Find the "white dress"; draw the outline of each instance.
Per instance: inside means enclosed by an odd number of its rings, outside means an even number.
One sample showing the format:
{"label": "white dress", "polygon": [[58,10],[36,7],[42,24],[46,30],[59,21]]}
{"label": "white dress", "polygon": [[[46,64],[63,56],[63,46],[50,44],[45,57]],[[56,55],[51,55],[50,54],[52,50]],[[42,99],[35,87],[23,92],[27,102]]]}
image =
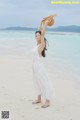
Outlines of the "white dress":
{"label": "white dress", "polygon": [[36,90],[37,95],[41,95],[43,98],[51,100],[55,95],[55,90],[52,83],[51,82],[48,77],[46,69],[43,63],[43,59],[46,59],[42,57],[44,56],[40,56],[38,52],[38,45],[32,49],[32,67],[33,77],[33,81],[35,88],[35,92]]}

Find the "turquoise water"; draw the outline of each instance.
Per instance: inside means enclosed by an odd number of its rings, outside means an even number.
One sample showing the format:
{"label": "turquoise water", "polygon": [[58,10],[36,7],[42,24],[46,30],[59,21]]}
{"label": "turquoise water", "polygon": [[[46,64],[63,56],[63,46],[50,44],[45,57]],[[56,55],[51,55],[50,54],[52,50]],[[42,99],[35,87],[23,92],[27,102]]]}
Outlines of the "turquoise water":
{"label": "turquoise water", "polygon": [[[46,58],[48,58],[51,63],[51,67],[53,63],[55,64],[64,65],[67,69],[67,65],[68,67],[72,72],[76,72],[78,76],[80,73],[80,34],[64,33],[57,33],[47,32],[45,37],[47,38],[49,44],[49,48],[47,45],[48,51],[46,51]],[[13,51],[15,53],[19,52],[25,55],[28,53],[29,54],[31,54],[31,51],[32,47],[36,45],[35,35],[34,33],[36,32],[32,31],[0,31],[0,43],[1,51],[4,50],[5,53],[9,47],[9,51],[13,48],[12,52]],[[3,46],[3,49],[2,48],[1,46]]]}
{"label": "turquoise water", "polygon": [[[48,50],[46,54],[48,55],[46,56],[53,57],[58,57],[73,58],[77,60],[79,59],[80,60],[80,35],[78,34],[59,34],[57,33],[53,34],[50,32],[49,31],[46,35],[47,41],[48,39],[49,46],[49,48],[47,44],[47,46]],[[22,48],[29,51],[29,50],[32,46],[36,45],[35,35],[33,31],[29,32],[31,31],[0,31],[0,47],[1,45],[12,46],[18,48]],[[78,59],[76,59],[77,57]]]}
{"label": "turquoise water", "polygon": [[10,30],[12,31],[6,30],[2,30],[4,31],[0,31],[0,38],[27,38],[33,35],[33,31],[29,32],[31,31],[14,31]]}

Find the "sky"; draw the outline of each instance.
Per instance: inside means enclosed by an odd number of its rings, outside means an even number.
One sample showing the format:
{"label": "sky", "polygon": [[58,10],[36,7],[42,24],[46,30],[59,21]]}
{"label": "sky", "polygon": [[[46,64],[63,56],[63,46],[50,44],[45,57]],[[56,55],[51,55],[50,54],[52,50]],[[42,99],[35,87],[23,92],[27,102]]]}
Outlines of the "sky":
{"label": "sky", "polygon": [[53,27],[63,26],[74,25],[79,25],[80,27],[80,5],[54,5],[50,3],[50,0],[0,0],[0,28],[11,27],[17,26],[26,27],[30,27],[34,28],[34,27],[36,28],[39,24],[40,22],[43,18],[52,14],[57,14],[57,16],[55,18],[55,23]]}

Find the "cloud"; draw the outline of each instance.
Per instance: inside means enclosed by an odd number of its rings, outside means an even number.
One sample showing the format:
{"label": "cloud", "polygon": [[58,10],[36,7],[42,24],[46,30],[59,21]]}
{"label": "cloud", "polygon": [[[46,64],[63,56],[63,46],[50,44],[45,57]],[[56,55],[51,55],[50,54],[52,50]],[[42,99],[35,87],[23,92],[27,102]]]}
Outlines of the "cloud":
{"label": "cloud", "polygon": [[55,26],[64,25],[76,24],[78,25],[80,24],[79,20],[80,22],[80,5],[54,5],[50,4],[50,1],[48,0],[30,0],[32,1],[28,0],[29,1],[25,0],[0,0],[0,27],[17,26],[24,26],[33,27],[37,27],[41,19],[46,16],[51,14],[56,13],[57,15],[57,17],[55,17]]}

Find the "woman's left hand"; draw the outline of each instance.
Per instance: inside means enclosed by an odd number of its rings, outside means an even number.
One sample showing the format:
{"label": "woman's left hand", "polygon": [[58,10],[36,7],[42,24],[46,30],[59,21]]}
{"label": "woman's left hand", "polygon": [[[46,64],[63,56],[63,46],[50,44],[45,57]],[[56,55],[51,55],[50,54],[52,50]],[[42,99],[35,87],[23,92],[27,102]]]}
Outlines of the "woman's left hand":
{"label": "woman's left hand", "polygon": [[47,25],[48,25],[48,24],[51,20],[49,17],[47,20],[46,19],[44,24]]}

